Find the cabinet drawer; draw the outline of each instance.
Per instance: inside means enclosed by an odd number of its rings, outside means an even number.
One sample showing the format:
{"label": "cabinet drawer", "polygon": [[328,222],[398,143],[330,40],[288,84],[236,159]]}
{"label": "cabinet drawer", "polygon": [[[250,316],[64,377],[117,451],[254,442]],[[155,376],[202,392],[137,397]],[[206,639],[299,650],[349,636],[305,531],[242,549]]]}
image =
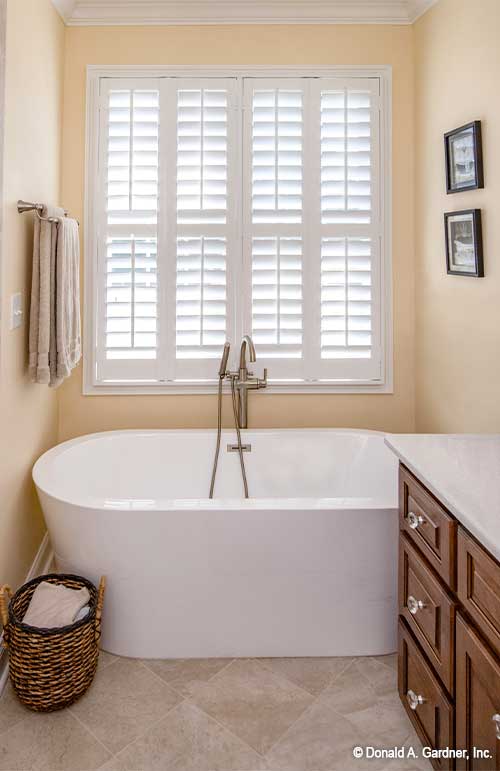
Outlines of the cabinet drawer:
{"label": "cabinet drawer", "polygon": [[456,589],[456,522],[437,501],[405,467],[400,464],[399,471],[399,493],[400,523],[402,528],[419,548],[435,570],[445,581],[451,589]]}
{"label": "cabinet drawer", "polygon": [[[456,637],[456,732],[457,748],[468,752],[468,759],[457,759],[457,768],[469,771],[500,771],[500,661],[490,650],[477,633],[460,614],[457,614]],[[478,758],[478,750],[488,754]]]}
{"label": "cabinet drawer", "polygon": [[[442,749],[453,746],[453,707],[446,693],[433,673],[421,650],[404,621],[400,618],[399,625],[399,667],[398,680],[400,697],[411,721],[424,746],[429,746],[434,749]],[[452,759],[441,758],[432,761],[436,769],[453,769]]]}
{"label": "cabinet drawer", "polygon": [[426,563],[406,536],[401,533],[399,551],[399,611],[405,619],[449,693],[453,695],[454,681],[453,652],[455,615],[456,603],[451,597],[441,581]]}
{"label": "cabinet drawer", "polygon": [[480,630],[488,639],[496,650],[500,651],[500,565],[460,527],[458,533],[458,595],[464,607],[472,618],[477,624]]}

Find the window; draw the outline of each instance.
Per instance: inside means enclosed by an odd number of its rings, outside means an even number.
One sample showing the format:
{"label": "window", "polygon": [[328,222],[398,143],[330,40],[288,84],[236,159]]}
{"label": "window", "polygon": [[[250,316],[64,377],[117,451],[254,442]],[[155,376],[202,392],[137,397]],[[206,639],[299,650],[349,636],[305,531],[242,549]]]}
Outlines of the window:
{"label": "window", "polygon": [[152,75],[142,70],[138,78],[92,71],[89,83],[89,161],[87,194],[86,387],[89,392],[125,389],[135,391],[208,387],[216,381],[217,365],[226,338],[236,347],[245,332],[253,336],[259,361],[269,368],[270,383],[283,388],[364,389],[390,386],[390,311],[388,107],[387,73],[279,73],[279,77],[236,72],[197,77],[167,70]]}

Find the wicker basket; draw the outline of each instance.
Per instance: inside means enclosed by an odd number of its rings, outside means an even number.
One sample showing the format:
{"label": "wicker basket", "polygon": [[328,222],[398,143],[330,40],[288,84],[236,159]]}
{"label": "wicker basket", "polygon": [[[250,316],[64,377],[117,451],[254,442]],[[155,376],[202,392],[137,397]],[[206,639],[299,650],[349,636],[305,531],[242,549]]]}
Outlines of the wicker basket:
{"label": "wicker basket", "polygon": [[[101,618],[106,578],[101,578],[99,590],[88,580],[79,576],[62,574],[50,574],[33,579],[21,587],[13,596],[8,586],[0,587],[0,611],[4,632],[4,641],[9,650],[9,675],[15,692],[23,704],[35,711],[48,712],[64,708],[77,700],[88,688],[92,682],[97,668],[101,630]],[[22,621],[36,587],[42,581],[60,584],[72,589],[87,588],[90,595],[89,612],[85,618],[70,625],[60,628],[44,629],[26,625]]]}

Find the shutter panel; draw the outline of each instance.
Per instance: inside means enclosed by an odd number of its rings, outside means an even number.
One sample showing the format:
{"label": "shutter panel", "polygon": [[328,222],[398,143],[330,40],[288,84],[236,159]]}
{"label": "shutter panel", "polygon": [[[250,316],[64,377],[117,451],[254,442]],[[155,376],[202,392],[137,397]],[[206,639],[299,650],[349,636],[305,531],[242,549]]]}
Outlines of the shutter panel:
{"label": "shutter panel", "polygon": [[236,133],[236,95],[234,79],[181,79],[171,84],[171,101],[174,108],[176,174],[167,182],[173,187],[171,197],[175,204],[169,247],[176,256],[174,274],[171,279],[175,286],[175,310],[171,323],[175,326],[172,379],[216,380],[217,374],[216,360],[220,357],[225,340],[233,336],[232,270],[227,267],[228,254],[235,263],[238,259],[236,209],[236,146],[238,141]]}
{"label": "shutter panel", "polygon": [[98,247],[99,269],[98,337],[101,342],[97,358],[97,379],[103,381],[154,381],[158,379],[159,325],[160,313],[158,299],[158,244],[157,227],[159,182],[160,81],[143,80],[109,79],[101,83],[101,123],[100,154],[102,182]]}
{"label": "shutter panel", "polygon": [[315,233],[311,248],[311,265],[315,276],[311,290],[312,303],[318,310],[313,320],[312,339],[314,358],[309,367],[318,381],[380,381],[382,373],[381,273],[380,252],[382,231],[380,217],[379,132],[379,79],[352,79],[332,78],[316,80],[311,86],[311,150],[318,161],[312,164],[313,174],[312,186],[319,191],[318,199],[313,200],[309,217]]}
{"label": "shutter panel", "polygon": [[245,110],[244,115],[244,221],[245,281],[252,291],[242,299],[246,301],[244,333],[250,331],[256,346],[258,358],[265,359],[272,379],[301,378],[303,370],[303,336],[304,318],[303,289],[303,258],[305,239],[304,179],[305,123],[307,95],[307,81],[294,79],[257,79],[247,78],[244,87]]}

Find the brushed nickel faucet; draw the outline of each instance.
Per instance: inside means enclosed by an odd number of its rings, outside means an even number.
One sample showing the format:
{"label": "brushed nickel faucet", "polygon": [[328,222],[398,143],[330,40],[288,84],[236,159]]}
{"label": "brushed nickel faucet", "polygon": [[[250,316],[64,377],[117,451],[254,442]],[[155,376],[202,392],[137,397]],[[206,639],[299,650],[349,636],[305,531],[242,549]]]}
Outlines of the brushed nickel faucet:
{"label": "brushed nickel faucet", "polygon": [[228,452],[238,452],[240,462],[245,498],[249,497],[248,484],[243,453],[251,450],[251,445],[243,445],[240,430],[248,427],[248,391],[267,387],[267,368],[264,369],[264,377],[260,379],[254,376],[247,368],[246,355],[248,349],[251,364],[256,361],[256,354],[254,345],[250,336],[245,335],[242,340],[240,350],[239,370],[235,372],[227,371],[230,348],[230,343],[226,342],[224,346],[218,373],[218,414],[217,437],[210,487],[209,498],[213,498],[221,442],[222,422],[222,399],[223,383],[226,379],[230,380],[234,419],[237,436],[237,445],[228,445]]}
{"label": "brushed nickel faucet", "polygon": [[234,385],[238,395],[238,422],[240,428],[248,428],[248,394],[249,390],[253,390],[262,389],[267,387],[267,368],[264,368],[264,376],[262,379],[255,377],[251,371],[247,369],[246,354],[248,350],[250,363],[256,363],[256,353],[254,344],[250,335],[245,335],[242,339],[240,350],[239,373],[230,373],[230,377],[235,378]]}

